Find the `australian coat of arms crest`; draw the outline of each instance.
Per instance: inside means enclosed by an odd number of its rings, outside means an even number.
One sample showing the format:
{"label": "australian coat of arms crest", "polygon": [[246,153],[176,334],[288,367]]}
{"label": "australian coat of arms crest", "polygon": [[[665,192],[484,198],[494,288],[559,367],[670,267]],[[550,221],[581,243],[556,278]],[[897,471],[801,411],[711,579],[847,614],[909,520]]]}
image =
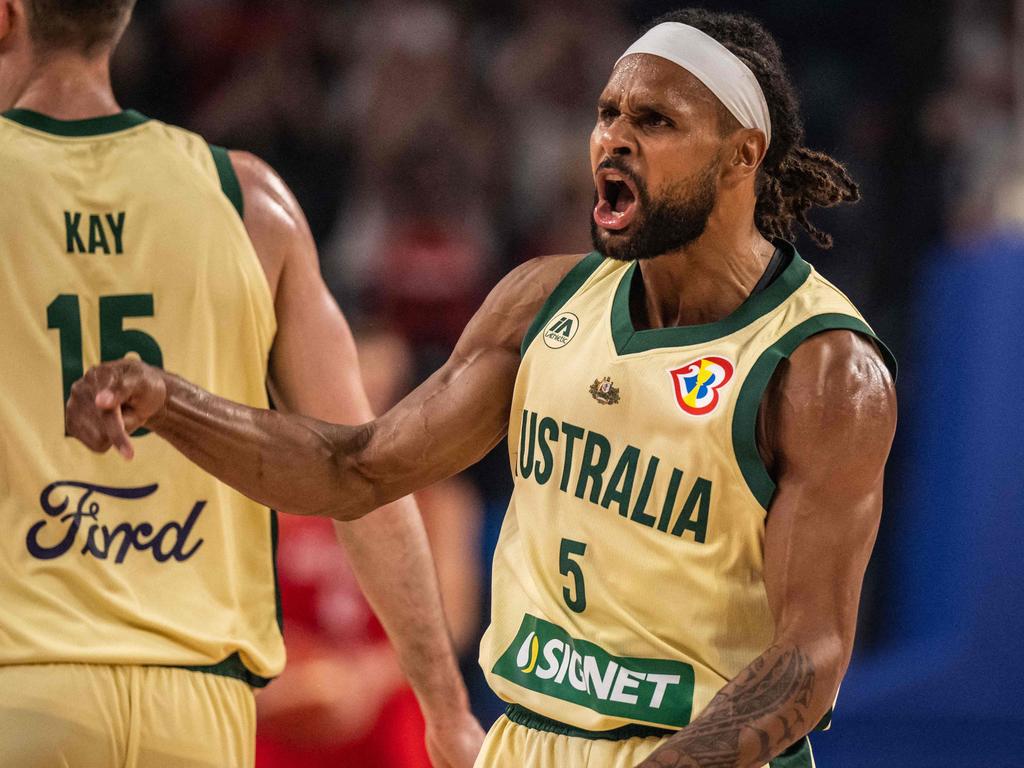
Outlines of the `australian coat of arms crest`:
{"label": "australian coat of arms crest", "polygon": [[615,387],[609,376],[602,379],[595,379],[589,388],[589,392],[598,403],[610,405],[617,404],[620,400],[619,389]]}

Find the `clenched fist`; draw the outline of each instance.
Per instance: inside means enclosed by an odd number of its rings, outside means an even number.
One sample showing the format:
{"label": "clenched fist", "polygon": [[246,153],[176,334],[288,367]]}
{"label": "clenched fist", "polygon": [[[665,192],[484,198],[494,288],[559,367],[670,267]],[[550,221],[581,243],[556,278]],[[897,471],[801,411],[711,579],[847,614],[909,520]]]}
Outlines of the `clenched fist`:
{"label": "clenched fist", "polygon": [[126,358],[91,368],[82,378],[73,384],[66,411],[66,431],[93,451],[105,453],[112,445],[127,459],[132,459],[134,454],[129,435],[158,416],[165,406],[167,398],[167,382],[163,372],[138,360]]}

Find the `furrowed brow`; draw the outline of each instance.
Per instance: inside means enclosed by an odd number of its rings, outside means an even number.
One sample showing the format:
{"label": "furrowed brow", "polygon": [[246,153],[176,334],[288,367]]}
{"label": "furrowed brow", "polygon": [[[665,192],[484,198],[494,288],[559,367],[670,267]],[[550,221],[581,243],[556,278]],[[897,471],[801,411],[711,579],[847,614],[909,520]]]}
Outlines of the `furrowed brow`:
{"label": "furrowed brow", "polygon": [[670,116],[678,114],[678,109],[674,109],[666,103],[650,100],[638,100],[627,105],[628,111],[639,116],[648,116],[652,114],[656,114],[664,116]]}

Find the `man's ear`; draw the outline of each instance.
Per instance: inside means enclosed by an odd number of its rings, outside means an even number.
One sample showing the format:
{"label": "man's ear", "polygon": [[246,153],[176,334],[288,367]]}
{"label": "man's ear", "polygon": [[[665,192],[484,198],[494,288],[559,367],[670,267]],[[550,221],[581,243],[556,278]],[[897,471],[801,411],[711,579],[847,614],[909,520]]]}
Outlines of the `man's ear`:
{"label": "man's ear", "polygon": [[757,129],[740,129],[730,138],[731,156],[723,175],[726,181],[736,183],[756,175],[762,163],[767,150],[767,142],[765,134]]}
{"label": "man's ear", "polygon": [[0,43],[9,36],[12,27],[13,9],[12,0],[0,0]]}
{"label": "man's ear", "polygon": [[23,0],[0,0],[0,45],[9,41],[18,24],[25,23],[26,17],[26,10]]}

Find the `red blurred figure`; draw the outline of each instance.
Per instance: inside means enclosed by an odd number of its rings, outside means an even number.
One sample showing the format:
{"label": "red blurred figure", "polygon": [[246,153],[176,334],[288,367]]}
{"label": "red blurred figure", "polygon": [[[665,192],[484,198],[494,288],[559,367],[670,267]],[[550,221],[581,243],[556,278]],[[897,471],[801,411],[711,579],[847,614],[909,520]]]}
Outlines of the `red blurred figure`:
{"label": "red blurred figure", "polygon": [[285,613],[285,639],[290,661],[283,675],[258,696],[259,724],[257,748],[257,768],[310,768],[371,765],[381,768],[430,768],[424,741],[424,723],[414,696],[405,681],[385,635],[340,552],[330,520],[281,515],[277,572]]}
{"label": "red blurred figure", "polygon": [[[283,608],[288,664],[284,673],[258,696],[257,768],[343,768],[350,766],[381,768],[431,768],[424,741],[424,722],[414,695],[403,675],[383,629],[366,600],[338,542],[331,521],[321,518],[279,515],[278,576]],[[479,540],[482,509],[477,493],[467,481],[457,476],[415,494],[434,557],[447,622],[457,654],[466,652],[478,639],[480,600]],[[365,388],[373,411],[384,412],[409,390],[414,364],[411,346],[402,336],[384,327],[355,332]]]}

